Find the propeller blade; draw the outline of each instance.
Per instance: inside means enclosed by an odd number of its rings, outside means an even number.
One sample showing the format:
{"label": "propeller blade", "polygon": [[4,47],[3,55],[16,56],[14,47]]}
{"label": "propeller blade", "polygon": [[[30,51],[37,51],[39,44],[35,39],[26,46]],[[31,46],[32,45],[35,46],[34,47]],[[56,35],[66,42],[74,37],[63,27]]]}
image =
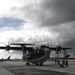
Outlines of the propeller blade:
{"label": "propeller blade", "polygon": [[8,40],[8,44],[3,43],[6,47],[6,51],[9,51],[10,47],[10,44]]}

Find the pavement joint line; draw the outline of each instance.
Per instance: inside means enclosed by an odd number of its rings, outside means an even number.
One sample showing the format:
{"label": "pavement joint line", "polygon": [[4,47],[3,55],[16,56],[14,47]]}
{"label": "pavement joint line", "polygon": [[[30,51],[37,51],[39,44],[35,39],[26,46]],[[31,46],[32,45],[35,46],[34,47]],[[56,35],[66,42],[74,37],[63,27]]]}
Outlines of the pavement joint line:
{"label": "pavement joint line", "polygon": [[0,75],[14,75],[14,74],[5,69],[1,67],[0,68]]}
{"label": "pavement joint line", "polygon": [[58,70],[51,68],[39,67],[34,67],[36,68],[44,70],[52,71],[65,73],[75,75],[75,72],[70,72],[63,70],[59,69],[61,70],[58,69]]}

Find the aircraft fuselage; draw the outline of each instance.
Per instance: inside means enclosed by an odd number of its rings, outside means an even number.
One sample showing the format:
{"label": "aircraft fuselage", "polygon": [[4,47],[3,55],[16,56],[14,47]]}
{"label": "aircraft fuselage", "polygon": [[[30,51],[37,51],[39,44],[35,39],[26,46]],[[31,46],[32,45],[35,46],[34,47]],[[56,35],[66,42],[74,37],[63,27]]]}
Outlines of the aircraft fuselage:
{"label": "aircraft fuselage", "polygon": [[26,60],[24,61],[29,62],[35,64],[40,64],[45,62],[50,56],[50,49],[46,48],[41,48],[39,49],[27,50],[23,51],[23,58],[22,56],[23,60]]}

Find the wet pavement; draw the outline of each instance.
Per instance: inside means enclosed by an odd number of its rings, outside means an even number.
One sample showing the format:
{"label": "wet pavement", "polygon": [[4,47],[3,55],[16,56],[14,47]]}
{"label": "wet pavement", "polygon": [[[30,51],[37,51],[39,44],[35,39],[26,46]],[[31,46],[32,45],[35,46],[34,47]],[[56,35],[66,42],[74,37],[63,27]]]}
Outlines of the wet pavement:
{"label": "wet pavement", "polygon": [[[31,64],[30,66],[26,66],[25,63],[26,62],[2,62],[4,63],[0,62],[0,67],[1,67],[14,74],[15,75],[75,75],[75,74],[72,74],[65,71],[66,72],[56,71],[58,69],[64,70],[63,69],[58,67],[59,66],[54,66],[52,62],[51,63],[47,62],[43,65],[45,66],[36,66]],[[49,70],[52,69],[53,69],[54,67],[55,71],[53,70]],[[6,75],[8,75],[7,73]],[[48,63],[49,63],[49,64],[48,65]]]}
{"label": "wet pavement", "polygon": [[11,66],[7,67],[4,67],[5,69],[16,75],[69,75],[67,73],[63,73],[59,72],[50,71],[39,69],[37,69],[33,67],[29,66],[24,66],[26,67],[22,66]]}

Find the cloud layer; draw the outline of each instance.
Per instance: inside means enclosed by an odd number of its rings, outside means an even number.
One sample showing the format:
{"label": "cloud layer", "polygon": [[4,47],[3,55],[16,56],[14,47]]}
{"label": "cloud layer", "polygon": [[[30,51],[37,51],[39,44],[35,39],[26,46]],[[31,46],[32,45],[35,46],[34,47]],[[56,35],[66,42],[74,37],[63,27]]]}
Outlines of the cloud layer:
{"label": "cloud layer", "polygon": [[[73,48],[74,49],[74,45],[75,33],[74,34],[75,30],[75,24],[74,26],[75,22],[75,0],[37,0],[39,1],[31,0],[3,0],[4,1],[0,1],[0,19],[4,18],[8,18],[21,20],[23,21],[16,30],[14,25],[11,27],[7,26],[7,24],[2,27],[0,25],[0,37],[3,37],[0,40],[0,42],[7,42],[9,40],[11,42],[26,42],[39,44],[37,43],[60,43],[65,46],[65,45],[68,46],[72,46]],[[13,25],[12,22],[9,24]],[[74,51],[73,49],[73,53]],[[17,24],[16,25],[17,27]]]}

